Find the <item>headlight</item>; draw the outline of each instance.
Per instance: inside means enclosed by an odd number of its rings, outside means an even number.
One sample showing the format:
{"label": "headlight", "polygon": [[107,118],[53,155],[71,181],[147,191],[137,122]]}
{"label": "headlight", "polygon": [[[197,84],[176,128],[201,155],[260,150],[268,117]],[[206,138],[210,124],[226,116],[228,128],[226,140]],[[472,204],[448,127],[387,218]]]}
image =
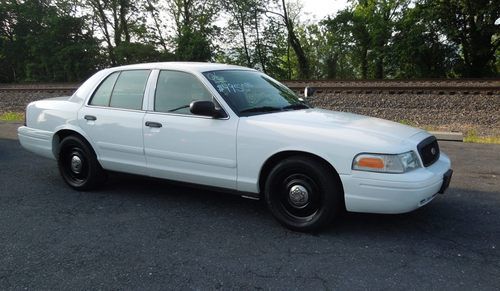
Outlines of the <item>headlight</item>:
{"label": "headlight", "polygon": [[412,151],[400,154],[369,154],[367,153],[359,154],[354,158],[352,166],[353,170],[367,171],[387,173],[404,173],[412,170],[421,167],[420,161],[417,155]]}

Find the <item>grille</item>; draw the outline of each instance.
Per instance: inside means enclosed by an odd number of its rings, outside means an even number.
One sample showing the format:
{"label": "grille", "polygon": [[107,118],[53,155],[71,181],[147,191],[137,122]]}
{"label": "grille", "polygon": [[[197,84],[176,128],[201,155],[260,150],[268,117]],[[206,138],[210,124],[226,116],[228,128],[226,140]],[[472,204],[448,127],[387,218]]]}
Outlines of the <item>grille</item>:
{"label": "grille", "polygon": [[430,136],[418,144],[417,149],[422,160],[424,166],[427,167],[431,165],[436,162],[439,158],[440,157],[440,153],[439,146],[437,140],[434,136]]}

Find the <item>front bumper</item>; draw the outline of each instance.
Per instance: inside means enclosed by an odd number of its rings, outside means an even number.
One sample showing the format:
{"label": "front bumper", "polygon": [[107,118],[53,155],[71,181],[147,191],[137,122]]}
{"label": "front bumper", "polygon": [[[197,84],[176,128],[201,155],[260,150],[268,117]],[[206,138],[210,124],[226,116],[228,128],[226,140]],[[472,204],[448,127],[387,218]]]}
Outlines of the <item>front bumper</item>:
{"label": "front bumper", "polygon": [[[354,212],[379,213],[390,214],[405,213],[416,209],[432,201],[439,192],[444,191],[451,178],[450,168],[451,164],[449,159],[443,152],[440,158],[432,165],[426,168],[422,168],[403,174],[386,174],[355,171],[350,175],[340,175],[344,189],[345,196],[346,210]],[[445,179],[445,174],[450,177]]]}

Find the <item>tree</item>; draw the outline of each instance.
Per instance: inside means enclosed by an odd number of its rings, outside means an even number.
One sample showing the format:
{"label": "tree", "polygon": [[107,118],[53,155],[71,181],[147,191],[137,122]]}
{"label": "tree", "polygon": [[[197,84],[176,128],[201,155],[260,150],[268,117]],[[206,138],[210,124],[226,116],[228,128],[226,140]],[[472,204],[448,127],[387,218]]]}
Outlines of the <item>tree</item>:
{"label": "tree", "polygon": [[176,47],[175,54],[177,59],[184,61],[207,61],[211,59],[213,55],[213,49],[211,40],[218,30],[217,26],[213,24],[216,16],[217,6],[215,1],[193,0],[173,0],[170,4],[170,12],[174,19],[176,27],[176,33],[174,40]]}
{"label": "tree", "polygon": [[111,64],[114,65],[120,63],[115,54],[114,47],[120,45],[123,39],[123,34],[125,34],[125,42],[130,42],[130,31],[129,27],[128,14],[130,7],[128,0],[119,0],[115,1],[109,0],[87,0],[87,5],[91,7],[95,22],[104,38]]}
{"label": "tree", "polygon": [[252,67],[252,62],[250,50],[249,45],[249,30],[252,31],[251,21],[255,15],[253,10],[257,3],[253,0],[227,0],[222,2],[225,9],[230,15],[229,24],[229,28],[236,27],[238,31],[241,35],[244,55],[246,66]]}
{"label": "tree", "polygon": [[163,35],[163,31],[165,30],[165,26],[163,26],[160,17],[160,12],[161,8],[159,9],[160,3],[159,5],[158,0],[146,0],[144,4],[145,10],[149,12],[154,25],[152,29],[153,33],[152,32],[153,38],[157,40],[156,43],[162,47],[164,53],[168,54],[169,51],[167,47],[167,42]]}
{"label": "tree", "polygon": [[[299,18],[302,0],[117,0],[0,0],[0,82],[39,81],[80,81],[100,67],[143,62],[172,60],[195,61],[218,61],[253,67],[280,79],[311,78],[417,78],[440,77],[476,77],[497,76],[500,69],[500,23],[494,24],[500,18],[500,0],[350,0],[347,8],[319,22],[310,22]],[[222,30],[219,26],[227,19],[227,24]]]}
{"label": "tree", "polygon": [[437,23],[442,27],[442,31],[450,41],[460,47],[461,58],[457,70],[463,77],[476,77],[493,76],[496,72],[495,64],[496,54],[500,46],[500,24],[495,24],[495,22],[500,16],[500,0],[445,0],[433,1],[427,0],[426,2],[429,7],[437,12]]}
{"label": "tree", "polygon": [[286,33],[283,33],[283,26],[272,18],[264,17],[260,23],[259,21],[258,36],[256,39],[256,49],[254,53],[254,58],[261,60],[258,62],[262,65],[262,69],[268,74],[277,79],[290,79],[291,74],[297,77],[298,73],[290,72],[289,46]]}
{"label": "tree", "polygon": [[60,9],[68,6],[56,6],[50,1],[33,0],[24,2],[12,1],[0,1],[0,19],[3,28],[0,32],[0,58],[4,69],[0,75],[1,80],[13,82],[24,81],[74,81],[86,78],[99,67],[99,48],[96,41],[86,28],[85,19],[73,17],[66,11]]}
{"label": "tree", "polygon": [[284,26],[286,28],[288,44],[290,45],[294,52],[298,62],[299,78],[308,79],[310,76],[309,60],[307,58],[300,41],[296,34],[295,28],[298,21],[298,17],[300,13],[300,7],[297,2],[293,4],[284,2],[286,0],[281,0],[281,4],[277,4],[281,12],[278,12],[270,10],[265,10],[266,13],[277,16],[281,19]]}
{"label": "tree", "polygon": [[[0,71],[0,82],[9,82],[16,81],[18,78],[19,68],[18,63],[18,58],[22,58],[24,51],[18,51],[14,50],[16,43],[16,37],[17,7],[16,3],[13,3],[9,1],[1,0],[0,3],[0,65],[2,69]],[[19,47],[23,49],[23,46]]]}
{"label": "tree", "polygon": [[458,47],[442,39],[441,27],[437,24],[435,11],[425,4],[417,3],[414,8],[405,10],[402,19],[396,25],[389,57],[390,62],[388,64],[394,76],[398,78],[441,78],[449,76],[453,70],[453,66],[459,58],[457,53]]}
{"label": "tree", "polygon": [[370,41],[370,45],[373,62],[373,76],[377,79],[383,79],[386,73],[384,69],[387,62],[388,46],[391,40],[394,30],[396,22],[401,18],[402,14],[407,7],[410,1],[408,0],[359,0],[358,5],[355,7],[354,12],[355,16],[363,18],[363,23],[365,31],[362,32],[362,34],[368,33]]}
{"label": "tree", "polygon": [[[125,0],[87,0],[86,5],[82,5],[81,10],[88,10],[87,7],[91,7],[91,12],[88,12],[91,16],[102,37],[111,65],[116,65],[127,64],[135,62],[144,62],[171,58],[165,40],[163,37],[156,7],[159,3],[155,0],[141,0],[137,1]],[[148,18],[153,20],[154,26],[152,29],[147,26]],[[163,52],[159,54],[157,44],[158,42],[163,49]],[[152,34],[155,38],[151,39]]]}
{"label": "tree", "polygon": [[[344,78],[354,78],[356,71],[354,67],[356,63],[360,64],[362,78],[367,78],[367,53],[369,46],[369,37],[367,32],[361,22],[356,20],[351,10],[347,9],[338,12],[333,18],[329,17],[320,22],[320,29],[322,29],[323,38],[326,42],[323,46],[317,45],[319,47],[323,47],[321,54],[324,58],[323,65],[323,71],[327,79]],[[366,35],[361,33],[366,31]]]}

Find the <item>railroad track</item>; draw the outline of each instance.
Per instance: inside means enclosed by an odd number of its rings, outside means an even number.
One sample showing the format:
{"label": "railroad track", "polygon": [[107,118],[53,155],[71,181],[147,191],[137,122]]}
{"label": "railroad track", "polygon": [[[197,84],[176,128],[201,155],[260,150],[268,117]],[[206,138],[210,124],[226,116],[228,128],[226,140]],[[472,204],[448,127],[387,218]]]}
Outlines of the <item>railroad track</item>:
{"label": "railroad track", "polygon": [[500,94],[500,79],[458,79],[454,80],[442,79],[428,79],[426,80],[303,80],[283,81],[287,86],[296,91],[303,91],[306,86],[312,87],[316,88],[318,93],[352,93],[375,94],[383,93],[388,94],[401,94],[405,93],[420,94],[490,94]]}
{"label": "railroad track", "polygon": [[[371,87],[349,86],[330,86],[310,86],[316,89],[317,94],[339,93],[356,94],[433,94],[441,95],[446,94],[485,94],[489,95],[500,94],[500,86],[496,87],[459,87],[443,86],[439,87],[431,86],[383,86]],[[296,86],[286,85],[291,89],[298,92],[303,92],[305,87],[306,86]]]}
{"label": "railroad track", "polygon": [[73,92],[77,90],[78,88],[77,86],[73,87],[53,87],[35,86],[23,87],[19,86],[13,87],[1,87],[0,85],[0,92],[60,92],[58,91],[67,92],[71,91]]}
{"label": "railroad track", "polygon": [[[447,94],[477,94],[500,95],[500,79],[433,79],[411,80],[299,80],[283,81],[283,83],[293,90],[301,93],[307,86],[316,88],[319,94],[331,93],[364,94],[436,94],[440,95]],[[33,84],[27,85],[0,85],[0,93],[5,92],[61,92],[67,93],[76,91],[79,86],[75,84],[67,85]]]}

